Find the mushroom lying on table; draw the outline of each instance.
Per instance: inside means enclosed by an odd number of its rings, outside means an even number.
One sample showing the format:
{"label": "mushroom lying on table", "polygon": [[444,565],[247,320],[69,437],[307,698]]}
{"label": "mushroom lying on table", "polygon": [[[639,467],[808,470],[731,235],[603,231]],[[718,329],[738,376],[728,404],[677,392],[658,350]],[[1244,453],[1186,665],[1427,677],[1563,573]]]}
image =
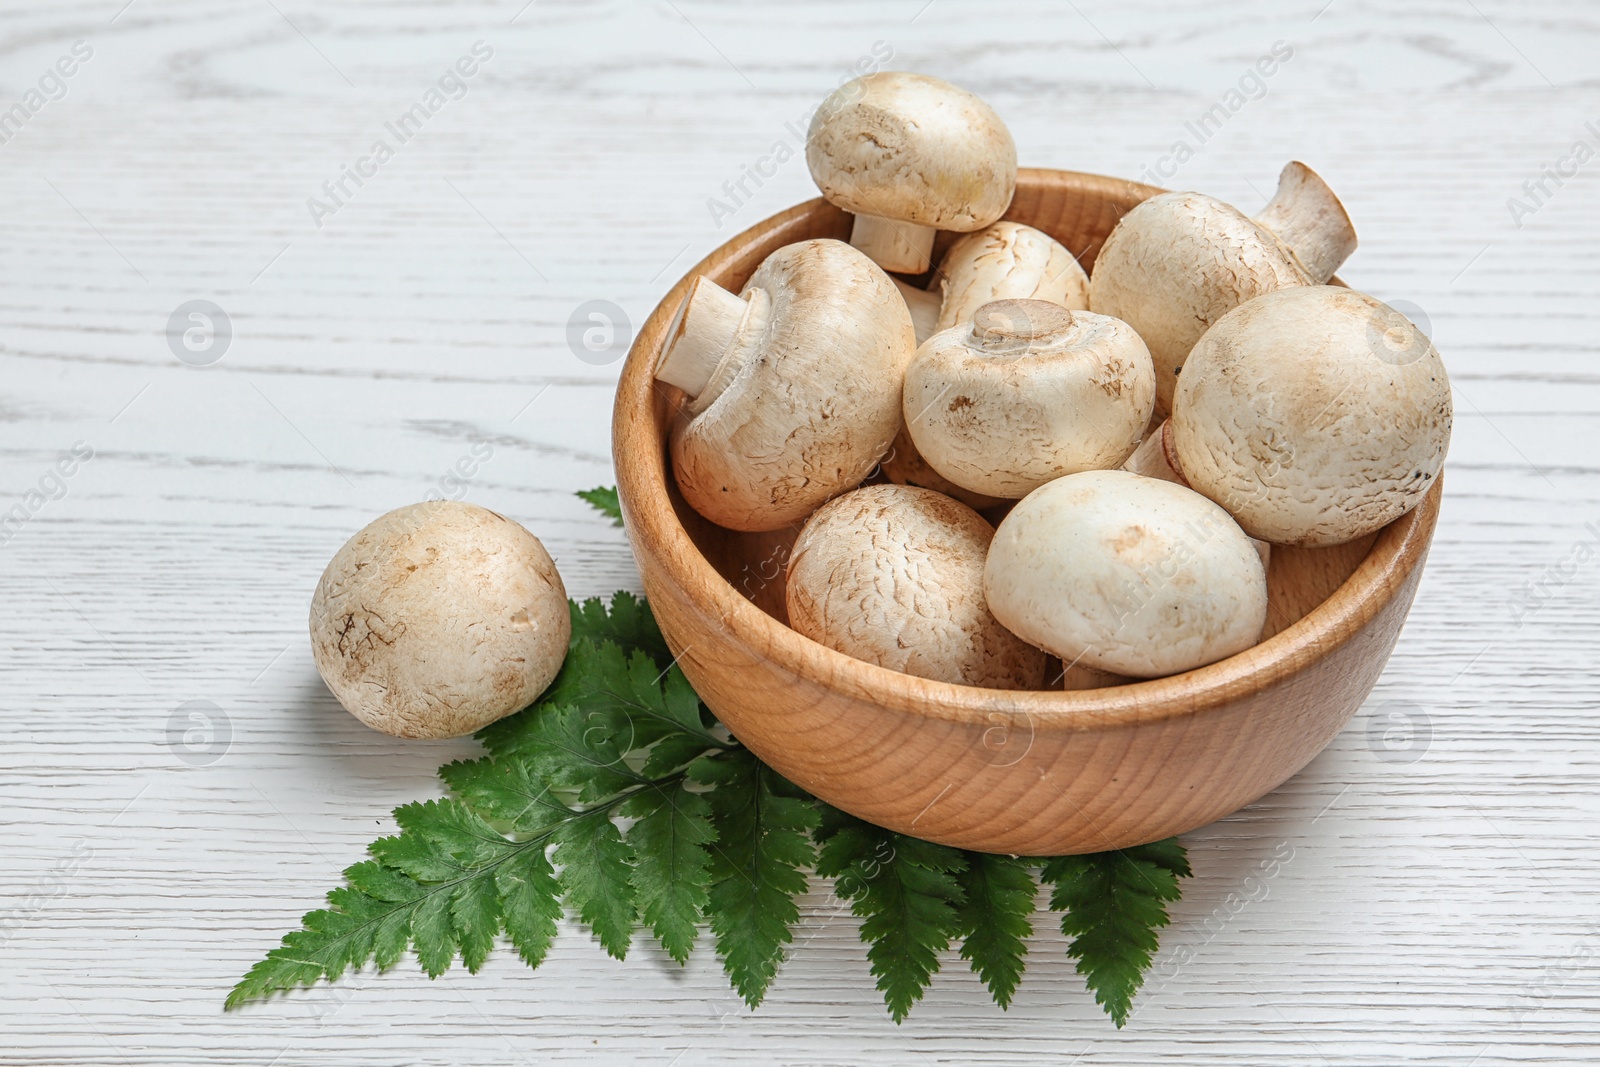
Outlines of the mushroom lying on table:
{"label": "mushroom lying on table", "polygon": [[1275,197],[1253,221],[1225,202],[1192,191],[1161,194],[1136,205],[1117,223],[1096,258],[1090,285],[1090,308],[1130,323],[1148,346],[1156,369],[1158,418],[1170,413],[1175,382],[1190,350],[1210,325],[1234,308],[1258,296],[1287,287],[1325,284],[1356,246],[1356,234],[1341,203],[1319,176],[1303,163],[1292,162],[1284,168]]}
{"label": "mushroom lying on table", "polygon": [[864,255],[840,240],[816,239],[785,246],[767,257],[737,297],[704,277],[697,278],[670,328],[655,377],[681,389],[690,397],[669,435],[674,474],[685,499],[701,514],[722,526],[745,531],[769,531],[803,519],[825,500],[860,483],[887,450],[900,426],[899,402],[905,367],[916,349],[907,306],[887,275]]}
{"label": "mushroom lying on table", "polygon": [[462,737],[528,705],[550,684],[565,659],[570,637],[570,615],[562,581],[542,543],[519,524],[483,508],[459,502],[433,501],[400,508],[381,516],[349,539],[328,564],[313,595],[310,620],[313,657],[326,685],[349,712],[373,729],[404,738]]}
{"label": "mushroom lying on table", "polygon": [[1200,494],[1172,483],[1120,471],[1102,470],[1073,474],[1048,483],[1017,504],[997,529],[985,567],[984,585],[990,610],[1010,632],[1072,664],[1135,678],[1158,677],[1200,667],[1253,646],[1267,617],[1267,589],[1264,567],[1246,535],[1226,512]]}
{"label": "mushroom lying on table", "polygon": [[1291,288],[1263,296],[1226,314],[1197,343],[1179,380],[1172,420],[1172,440],[1182,474],[1196,490],[1225,507],[1252,536],[1281,545],[1324,546],[1344,543],[1381,528],[1419,504],[1441,470],[1452,426],[1452,397],[1445,367],[1429,339],[1400,313],[1368,295],[1338,286]]}
{"label": "mushroom lying on table", "polygon": [[920,347],[905,377],[903,408],[907,429],[919,454],[940,474],[963,489],[996,497],[1018,499],[1051,479],[1079,471],[1118,466],[1131,453],[1149,419],[1154,397],[1154,382],[1149,353],[1133,329],[1119,320],[1038,300],[1000,300],[979,308],[972,321],[937,333]]}
{"label": "mushroom lying on table", "polygon": [[987,609],[983,589],[984,560],[994,529],[971,509],[934,491],[902,485],[876,485],[860,488],[826,504],[809,519],[795,543],[788,567],[786,596],[790,623],[798,632],[847,655],[905,673],[950,683],[1006,689],[1037,689],[1042,685],[1046,656],[1004,629]]}
{"label": "mushroom lying on table", "polygon": [[850,242],[887,270],[917,275],[928,270],[936,229],[971,232],[998,220],[1011,202],[1016,180],[1016,151],[1011,135],[996,113],[977,96],[934,77],[905,72],[879,72],[849,81],[825,99],[810,123],[805,154],[813,177],[826,200],[856,216]]}

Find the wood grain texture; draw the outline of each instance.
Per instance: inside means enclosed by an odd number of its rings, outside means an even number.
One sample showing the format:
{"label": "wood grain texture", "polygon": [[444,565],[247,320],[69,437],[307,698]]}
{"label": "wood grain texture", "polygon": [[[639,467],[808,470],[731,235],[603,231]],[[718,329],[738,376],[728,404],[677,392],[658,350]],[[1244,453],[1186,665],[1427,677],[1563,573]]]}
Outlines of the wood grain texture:
{"label": "wood grain texture", "polygon": [[[1600,194],[1590,162],[1517,226],[1506,204],[1600,119],[1594,71],[1600,15],[1579,0],[1041,3],[537,0],[324,4],[222,0],[5,2],[0,40],[0,103],[10,106],[78,39],[96,54],[0,153],[0,491],[11,508],[78,439],[96,452],[0,551],[0,826],[0,1063],[394,1067],[403,1064],[996,1064],[1434,1065],[1591,1064],[1600,1054],[1594,827],[1599,816],[1600,561],[1575,562],[1600,514],[1600,368],[1597,363]],[[797,157],[733,200],[721,189],[755,166],[880,39],[899,67],[942,75],[985,96],[1011,125],[1023,164],[1140,177],[1275,42],[1295,55],[1174,174],[1151,178],[1258,209],[1285,159],[1304,157],[1340,192],[1363,242],[1341,274],[1354,287],[1422,309],[1456,384],[1457,420],[1437,532],[1415,602],[1384,675],[1354,721],[1300,773],[1244,811],[1184,836],[1196,868],[1127,1030],[1115,1033],[1084,991],[1059,933],[1041,918],[1016,1004],[1001,1014],[955,954],[903,1027],[887,1021],[850,917],[820,882],[804,900],[794,949],[763,1008],[747,1013],[708,954],[679,969],[642,943],[619,965],[572,925],[537,973],[500,952],[482,973],[427,980],[408,965],[224,1016],[222,995],[391,826],[390,807],[438,793],[433,769],[474,745],[391,741],[362,728],[327,697],[310,661],[305,615],[316,577],[343,540],[383,510],[423,498],[480,437],[494,446],[465,497],[525,522],[551,549],[574,596],[641,588],[625,537],[570,494],[611,480],[609,411],[620,365],[580,361],[566,342],[568,318],[588,299],[612,300],[638,327],[686,266],[755,221],[816,194]],[[318,230],[305,205],[479,38],[496,49],[478,77]],[[221,303],[236,327],[228,354],[206,369],[179,364],[163,336],[171,311],[193,297]],[[232,738],[212,763],[205,731],[168,743],[168,720],[191,699],[217,704]]]}
{"label": "wood grain texture", "polygon": [[[742,576],[785,544],[769,535],[747,538],[691,514],[670,468],[666,442],[684,395],[654,378],[673,318],[697,276],[738,293],[756,265],[781,246],[817,237],[848,238],[845,213],[817,198],[755,224],[690,269],[645,322],[623,369],[613,416],[613,454],[626,526],[650,601],[680,667],[721,721],[766,762],[823,800],[877,824],[937,842],[991,852],[1047,856],[1125,848],[1193,830],[1253,802],[1304,766],[1345,725],[1375,684],[1409,610],[1436,523],[1440,490],[1432,490],[1419,508],[1358,545],[1280,554],[1273,564],[1268,615],[1277,625],[1267,641],[1222,662],[1177,676],[1093,691],[1013,692],[947,684],[868,664],[801,636],[763,606],[786,576],[776,568],[752,591]],[[1026,168],[1018,175],[1018,200],[1006,217],[1041,229],[1071,249],[1097,248],[1124,211],[1155,190],[1100,176]]]}

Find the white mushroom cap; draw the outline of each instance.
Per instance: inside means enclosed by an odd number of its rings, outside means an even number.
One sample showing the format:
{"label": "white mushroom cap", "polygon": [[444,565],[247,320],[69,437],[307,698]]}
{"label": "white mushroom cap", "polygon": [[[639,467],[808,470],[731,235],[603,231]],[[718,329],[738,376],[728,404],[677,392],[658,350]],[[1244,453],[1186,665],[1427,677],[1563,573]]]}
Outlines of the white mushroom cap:
{"label": "white mushroom cap", "polygon": [[891,482],[928,489],[955,499],[979,511],[1007,503],[1005,499],[972,492],[954,484],[932,468],[917,450],[907,430],[903,425],[881,462],[881,471]]}
{"label": "white mushroom cap", "polygon": [[686,299],[656,375],[685,389],[692,399],[669,435],[675,476],[686,500],[701,514],[722,526],[743,531],[769,531],[801,520],[830,497],[858,485],[886,451],[900,426],[899,399],[905,368],[915,350],[913,327],[904,300],[887,275],[863,254],[837,240],[816,239],[785,246],[772,253],[753,274],[739,299],[702,277]]}
{"label": "white mushroom cap", "polygon": [[1037,300],[1002,300],[983,306],[970,322],[939,332],[921,346],[906,374],[902,410],[917,451],[935,471],[964,489],[996,497],[1019,498],[1054,478],[1080,471],[1119,466],[1137,445],[1154,402],[1154,378],[1148,350],[1130,326],[1113,318]]}
{"label": "white mushroom cap", "polygon": [[1089,310],[1089,278],[1071,251],[1042,231],[1019,223],[1002,220],[958,240],[945,255],[940,268],[943,297],[935,329],[944,329],[969,321],[981,306],[1000,299],[1036,299],[1050,301],[1072,310]]}
{"label": "white mushroom cap", "polygon": [[1179,382],[1173,417],[1173,438],[1181,470],[1193,487],[1225,507],[1254,537],[1280,544],[1323,546],[1344,543],[1380,528],[1418,505],[1440,471],[1449,444],[1453,402],[1444,364],[1428,339],[1399,313],[1368,295],[1336,286],[1292,288],[1261,297],[1224,316],[1194,347]]}
{"label": "white mushroom cap", "polygon": [[852,242],[887,269],[916,274],[927,270],[935,229],[965,232],[980,229],[998,219],[1010,204],[1016,181],[1016,150],[1011,135],[996,113],[977,96],[941,80],[924,75],[901,72],[879,72],[847,82],[822,102],[808,130],[806,157],[813,177],[826,200],[858,216]]}
{"label": "white mushroom cap", "polygon": [[[1173,430],[1173,420],[1169,418],[1161,422],[1134,451],[1120,469],[1144,476],[1174,483],[1187,488],[1193,488],[1184,476],[1178,461]],[[1261,559],[1264,568],[1270,568],[1271,543],[1253,538],[1252,543]]]}
{"label": "white mushroom cap", "polygon": [[1255,221],[1224,202],[1193,192],[1164,193],[1135,206],[1118,222],[1097,256],[1090,284],[1090,308],[1129,322],[1148,345],[1157,372],[1157,415],[1170,413],[1175,380],[1192,346],[1210,326],[1235,307],[1262,294],[1286,287],[1323,284],[1355,247],[1355,234],[1341,205],[1321,179],[1304,164],[1290,163],[1281,175],[1278,193]]}
{"label": "white mushroom cap", "polygon": [[565,590],[554,564],[539,540],[520,525],[489,510],[462,502],[434,501],[402,507],[379,517],[348,540],[326,567],[313,596],[310,619],[313,658],[327,686],[346,709],[371,728],[404,738],[443,738],[465,735],[530,704],[552,681],[567,655],[571,626]]}
{"label": "white mushroom cap", "polygon": [[994,529],[970,508],[933,491],[898,484],[863,487],[829,502],[809,519],[796,542],[789,563],[786,595],[790,623],[796,631],[847,655],[905,673],[950,683],[1006,689],[1040,689],[1047,657],[1003,628],[985,604],[983,585],[984,560]]}
{"label": "white mushroom cap", "polygon": [[1175,484],[1120,471],[1090,471],[1057,479],[1032,493],[1012,509],[995,534],[985,569],[985,595],[996,618],[1015,634],[1071,663],[1130,677],[1159,677],[1205,665],[1248,648],[1257,641],[1267,614],[1267,589],[1264,568],[1249,540],[1227,513],[1201,495]]}

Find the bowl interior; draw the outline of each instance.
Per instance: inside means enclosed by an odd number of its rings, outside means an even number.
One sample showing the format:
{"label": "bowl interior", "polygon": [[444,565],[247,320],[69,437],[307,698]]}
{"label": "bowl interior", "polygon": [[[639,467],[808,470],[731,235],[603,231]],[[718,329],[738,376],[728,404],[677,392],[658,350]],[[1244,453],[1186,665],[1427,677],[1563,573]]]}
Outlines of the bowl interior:
{"label": "bowl interior", "polygon": [[[1088,272],[1103,242],[1123,213],[1162,189],[1094,175],[1024,168],[1019,174],[1017,194],[1005,217],[1041,229],[1070,249]],[[670,475],[664,487],[678,520],[702,555],[729,584],[768,615],[787,625],[784,584],[786,560],[802,523],[772,532],[748,533],[724,529],[703,518],[684,501]],[[1289,629],[1337,590],[1369,555],[1377,533],[1340,546],[1316,549],[1274,546],[1268,573],[1269,605],[1262,641]],[[789,210],[730,241],[734,254],[703,272],[729,291],[738,292],[765,256],[785,243],[823,237],[849,240],[852,216],[818,198]],[[657,419],[663,437],[683,396],[673,388],[656,388]],[[942,231],[935,242],[934,263],[960,235]],[[986,515],[996,524],[1004,509],[991,509]],[[663,307],[675,310],[676,298],[670,294]],[[936,269],[919,279],[924,286],[933,280]]]}

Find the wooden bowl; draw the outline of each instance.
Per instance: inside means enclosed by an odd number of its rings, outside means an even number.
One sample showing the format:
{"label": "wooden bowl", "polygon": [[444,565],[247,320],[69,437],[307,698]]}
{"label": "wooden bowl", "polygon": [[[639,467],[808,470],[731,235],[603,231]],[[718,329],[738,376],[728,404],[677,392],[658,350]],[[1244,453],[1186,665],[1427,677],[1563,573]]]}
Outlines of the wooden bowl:
{"label": "wooden bowl", "polygon": [[[621,375],[615,403],[614,457],[626,527],[655,616],[689,681],[728,728],[766,763],[822,799],[873,823],[948,845],[1000,853],[1046,855],[1101,851],[1157,840],[1209,823],[1263,796],[1310,761],[1350,719],[1379,677],[1412,602],[1439,511],[1438,483],[1418,508],[1371,537],[1331,549],[1274,548],[1269,575],[1270,609],[1265,639],[1253,649],[1182,675],[1107,688],[1071,691],[1004,692],[929,681],[865,663],[815,643],[785,625],[783,567],[797,528],[768,534],[740,534],[712,525],[683,503],[668,466],[666,432],[682,394],[652,379],[664,333],[692,278],[701,273],[737,292],[763,258],[782,245],[817,237],[848,239],[851,217],[818,198],[775,215],[720,246],[673,287],[642,327]],[[1024,168],[1007,217],[1043,229],[1079,255],[1086,269],[1121,214],[1160,189],[1088,174]]]}

